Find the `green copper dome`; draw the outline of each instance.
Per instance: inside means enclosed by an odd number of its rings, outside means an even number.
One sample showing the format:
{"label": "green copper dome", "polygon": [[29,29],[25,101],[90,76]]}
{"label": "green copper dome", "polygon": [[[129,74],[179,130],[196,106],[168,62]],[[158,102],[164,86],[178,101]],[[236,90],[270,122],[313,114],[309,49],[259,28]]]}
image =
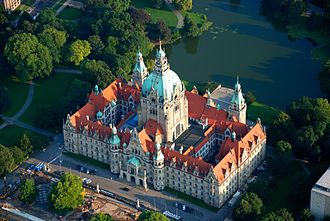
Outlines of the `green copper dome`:
{"label": "green copper dome", "polygon": [[161,74],[153,71],[147,78],[144,82],[142,86],[142,93],[144,96],[148,96],[151,90],[154,89],[157,93],[160,98],[160,100],[172,100],[174,92],[175,87],[177,87],[181,92],[182,90],[182,84],[180,79],[177,74],[173,71],[168,69],[165,73]]}
{"label": "green copper dome", "polygon": [[117,130],[115,126],[113,126],[112,130],[112,134],[109,140],[109,144],[115,145],[119,145],[120,143],[120,139],[117,134]]}
{"label": "green copper dome", "polygon": [[97,119],[101,119],[103,117],[103,113],[100,111],[98,111],[96,115]]}
{"label": "green copper dome", "polygon": [[134,156],[130,158],[127,162],[129,164],[131,164],[137,167],[141,166],[139,165],[141,164],[139,159],[138,159]]}

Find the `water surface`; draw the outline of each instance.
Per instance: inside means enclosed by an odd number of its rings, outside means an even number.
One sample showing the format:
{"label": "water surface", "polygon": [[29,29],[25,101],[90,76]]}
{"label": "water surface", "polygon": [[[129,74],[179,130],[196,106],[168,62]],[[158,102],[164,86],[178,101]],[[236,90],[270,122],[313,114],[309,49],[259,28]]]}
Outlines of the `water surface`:
{"label": "water surface", "polygon": [[227,86],[233,86],[236,80],[236,76],[239,75],[244,91],[253,91],[259,101],[275,106],[284,108],[293,100],[303,96],[317,97],[324,96],[320,91],[317,76],[322,64],[312,60],[311,53],[312,43],[305,39],[293,41],[288,39],[287,33],[275,30],[270,22],[266,21],[259,11],[261,1],[257,0],[194,0],[194,11],[206,14],[209,20],[213,22],[212,28],[200,37],[192,39],[186,39],[167,47],[166,50],[172,69],[178,73],[181,78],[197,82],[216,81]]}

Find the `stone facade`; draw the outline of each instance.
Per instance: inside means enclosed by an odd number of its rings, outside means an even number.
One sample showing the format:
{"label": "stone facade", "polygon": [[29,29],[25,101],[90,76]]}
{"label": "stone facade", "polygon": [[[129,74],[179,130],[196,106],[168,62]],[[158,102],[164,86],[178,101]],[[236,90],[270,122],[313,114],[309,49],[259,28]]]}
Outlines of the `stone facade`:
{"label": "stone facade", "polygon": [[[221,207],[247,179],[253,171],[265,158],[266,150],[266,135],[260,121],[252,127],[245,125],[245,113],[246,109],[245,100],[242,101],[240,85],[235,87],[235,94],[233,100],[233,108],[239,107],[236,112],[230,113],[215,107],[208,93],[204,96],[197,95],[196,91],[188,92],[176,74],[169,67],[164,51],[160,48],[157,52],[154,70],[142,81],[142,88],[135,78],[131,80],[137,84],[130,84],[118,79],[102,91],[97,86],[89,97],[89,102],[72,116],[68,116],[63,126],[65,149],[70,152],[83,155],[108,164],[111,172],[128,181],[147,188],[153,188],[160,191],[168,187],[200,199],[212,206]],[[138,55],[137,62],[143,62]],[[194,133],[195,129],[203,132]],[[176,143],[182,142],[179,147]]]}
{"label": "stone facade", "polygon": [[6,11],[14,11],[19,5],[20,7],[21,1],[22,0],[3,0],[4,7]]}

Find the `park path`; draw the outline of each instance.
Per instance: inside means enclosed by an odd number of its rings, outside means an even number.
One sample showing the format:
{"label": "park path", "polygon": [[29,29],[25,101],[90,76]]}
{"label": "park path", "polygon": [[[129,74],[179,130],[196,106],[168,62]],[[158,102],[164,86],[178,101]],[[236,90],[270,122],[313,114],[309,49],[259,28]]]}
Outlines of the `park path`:
{"label": "park path", "polygon": [[29,87],[28,96],[24,104],[21,108],[13,117],[9,117],[2,115],[1,116],[3,120],[5,120],[5,122],[4,123],[0,125],[0,130],[4,128],[9,125],[8,121],[6,119],[11,118],[9,119],[16,120],[27,110],[27,109],[30,105],[32,101],[34,94],[34,85],[32,81],[29,82]]}
{"label": "park path", "polygon": [[80,2],[72,0],[66,0],[68,1],[64,2],[62,6],[58,9],[57,8],[56,15],[56,16],[62,12],[66,7],[67,6],[78,9],[82,9],[84,6],[84,4]]}
{"label": "park path", "polygon": [[178,20],[177,22],[176,29],[181,29],[183,27],[184,23],[184,18],[181,12],[175,8],[173,4],[172,5],[171,0],[165,0],[165,2],[167,6],[176,16]]}
{"label": "park path", "polygon": [[78,69],[72,69],[64,68],[56,67],[58,68],[54,68],[54,69],[55,72],[59,72],[71,74],[75,74],[79,75],[82,74],[82,71]]}

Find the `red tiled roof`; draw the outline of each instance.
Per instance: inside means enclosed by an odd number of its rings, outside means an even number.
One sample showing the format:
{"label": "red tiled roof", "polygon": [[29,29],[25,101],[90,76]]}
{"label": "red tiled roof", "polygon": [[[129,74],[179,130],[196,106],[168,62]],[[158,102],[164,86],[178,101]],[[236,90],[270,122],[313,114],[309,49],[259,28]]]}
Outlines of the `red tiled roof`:
{"label": "red tiled roof", "polygon": [[186,95],[188,102],[188,113],[189,117],[197,120],[201,120],[205,121],[206,118],[208,118],[208,124],[211,125],[216,122],[220,121],[224,121],[228,118],[228,113],[223,110],[218,110],[214,107],[211,107],[207,106],[207,98],[204,97],[194,93],[186,91],[185,95]]}
{"label": "red tiled roof", "polygon": [[169,148],[163,148],[162,150],[164,154],[165,158],[165,162],[167,165],[171,165],[170,164],[173,159],[176,163],[176,168],[177,168],[181,170],[184,163],[187,165],[188,172],[192,174],[195,169],[199,171],[199,176],[203,177],[207,175],[212,167],[212,165],[206,162],[201,159],[192,157],[192,156],[180,154],[180,153],[176,151]]}
{"label": "red tiled roof", "polygon": [[163,129],[162,129],[160,124],[156,121],[152,119],[150,119],[145,123],[145,127],[146,133],[154,136],[164,134]]}

